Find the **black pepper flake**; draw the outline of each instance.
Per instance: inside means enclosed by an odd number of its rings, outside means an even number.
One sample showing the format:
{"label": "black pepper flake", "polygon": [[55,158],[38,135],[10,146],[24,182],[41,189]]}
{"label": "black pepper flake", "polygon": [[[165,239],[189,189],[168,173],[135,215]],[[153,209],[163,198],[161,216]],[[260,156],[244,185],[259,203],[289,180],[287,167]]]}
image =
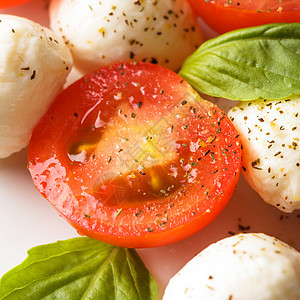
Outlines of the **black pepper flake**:
{"label": "black pepper flake", "polygon": [[141,210],[138,211],[140,212],[135,213],[136,218],[137,217],[144,212]]}
{"label": "black pepper flake", "polygon": [[[214,141],[215,141],[216,137],[215,135],[210,142],[211,145]],[[226,150],[228,151],[227,148]]]}
{"label": "black pepper flake", "polygon": [[147,232],[153,232],[153,229],[151,228],[146,229],[149,231]]}
{"label": "black pepper flake", "polygon": [[250,226],[249,225],[245,226],[244,226],[240,224],[238,224],[238,229],[241,231],[245,231],[250,230]]}
{"label": "black pepper flake", "polygon": [[33,70],[32,74],[30,78],[32,80],[35,78],[36,74],[36,70]]}
{"label": "black pepper flake", "polygon": [[135,55],[133,52],[130,52],[130,59],[132,59],[136,56]]}
{"label": "black pepper flake", "polygon": [[135,118],[137,114],[133,113],[131,113],[131,117],[134,118]]}
{"label": "black pepper flake", "polygon": [[78,113],[76,111],[74,114],[75,117],[78,117]]}
{"label": "black pepper flake", "polygon": [[184,101],[182,101],[181,105],[182,103],[182,107],[183,106],[188,103],[187,102],[185,99]]}
{"label": "black pepper flake", "polygon": [[256,169],[261,170],[263,169],[256,166],[259,164],[260,164],[260,158],[257,158],[257,159],[251,162],[251,166]]}
{"label": "black pepper flake", "polygon": [[139,109],[142,105],[142,102],[138,102],[137,108],[138,107]]}
{"label": "black pepper flake", "polygon": [[191,105],[190,110],[193,114],[194,113],[196,112],[196,109],[192,106]]}
{"label": "black pepper flake", "polygon": [[158,62],[156,58],[152,57],[150,63],[154,64],[158,64]]}
{"label": "black pepper flake", "polygon": [[139,173],[142,175],[146,175],[146,173],[141,171]]}
{"label": "black pepper flake", "polygon": [[210,152],[210,150],[207,150],[204,154],[204,156],[207,156]]}

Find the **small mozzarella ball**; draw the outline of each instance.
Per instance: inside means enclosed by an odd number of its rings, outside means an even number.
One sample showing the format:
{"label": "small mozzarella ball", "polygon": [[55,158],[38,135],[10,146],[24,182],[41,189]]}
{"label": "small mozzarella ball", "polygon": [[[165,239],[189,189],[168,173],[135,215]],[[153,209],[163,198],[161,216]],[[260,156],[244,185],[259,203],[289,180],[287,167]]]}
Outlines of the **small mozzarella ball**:
{"label": "small mozzarella ball", "polygon": [[300,98],[294,98],[289,100],[275,101],[260,100],[249,102],[241,102],[235,107],[230,110],[228,114],[235,126],[240,136],[243,147],[243,174],[253,189],[257,191],[264,201],[275,206],[279,209],[286,212],[291,212],[296,209],[300,209],[300,105]]}
{"label": "small mozzarella ball", "polygon": [[222,240],[209,246],[184,266],[170,281],[166,289],[163,299],[168,300],[202,299],[209,300],[251,300],[255,299],[264,300],[296,300],[300,299],[300,253],[286,244],[274,238],[264,234],[240,234]]}
{"label": "small mozzarella ball", "polygon": [[72,51],[75,67],[86,73],[109,64],[125,61],[143,61],[157,63],[172,70],[178,70],[185,58],[198,48],[203,41],[203,37],[196,20],[187,1],[183,0],[108,0],[104,1],[88,0],[52,0],[50,7],[50,26],[57,34],[61,34]]}
{"label": "small mozzarella ball", "polygon": [[61,38],[56,36],[48,29],[26,19],[9,15],[0,15],[0,47],[1,51],[0,60],[0,158],[5,158],[27,146],[30,139],[33,128],[45,112],[52,101],[61,90],[68,74],[72,66],[72,58],[69,50],[65,45]]}

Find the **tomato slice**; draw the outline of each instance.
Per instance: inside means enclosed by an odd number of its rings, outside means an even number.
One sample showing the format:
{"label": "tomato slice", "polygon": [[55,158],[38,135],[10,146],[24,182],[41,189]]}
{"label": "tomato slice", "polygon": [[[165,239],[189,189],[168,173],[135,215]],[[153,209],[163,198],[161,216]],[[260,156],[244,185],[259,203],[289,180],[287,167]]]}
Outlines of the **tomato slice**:
{"label": "tomato slice", "polygon": [[29,147],[29,161],[28,166],[37,189],[80,233],[118,246],[138,248],[164,245],[184,238],[198,231],[214,219],[223,209],[232,195],[237,183],[240,172],[241,148],[235,128],[225,114],[213,104],[204,100],[181,78],[171,71],[156,65],[145,63],[127,63],[106,67],[86,76],[63,91],[34,130]]}
{"label": "tomato slice", "polygon": [[300,22],[300,0],[229,0],[189,0],[196,14],[202,18],[212,29],[219,33],[224,33],[233,30],[246,27],[255,26],[271,23],[275,23],[286,22],[290,23],[295,22]]}
{"label": "tomato slice", "polygon": [[30,1],[32,0],[1,0],[0,3],[0,9],[5,8],[16,6]]}

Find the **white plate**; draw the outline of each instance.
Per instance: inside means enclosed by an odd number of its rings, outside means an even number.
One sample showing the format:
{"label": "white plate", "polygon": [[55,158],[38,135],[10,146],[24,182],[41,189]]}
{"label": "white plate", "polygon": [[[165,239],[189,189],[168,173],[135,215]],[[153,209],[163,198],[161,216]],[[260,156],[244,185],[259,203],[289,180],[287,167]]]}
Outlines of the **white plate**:
{"label": "white plate", "polygon": [[[299,250],[300,250],[300,211],[289,214],[285,214],[266,204],[259,197],[247,184],[241,177],[237,189],[229,204],[216,220],[195,235],[182,241],[163,247],[148,249],[140,249],[138,252],[158,283],[160,290],[160,299],[168,281],[185,263],[210,244],[233,233],[246,232],[261,232],[275,236]],[[0,277],[10,269],[22,262],[26,258],[28,249],[37,245],[53,242],[78,236],[75,230],[62,219],[52,207],[39,193],[34,187],[29,173],[26,166],[27,162],[27,148],[9,158],[0,161]],[[19,6],[13,9],[0,10],[0,13],[8,13],[26,17],[47,26],[48,24],[47,1],[36,0],[27,4]]]}

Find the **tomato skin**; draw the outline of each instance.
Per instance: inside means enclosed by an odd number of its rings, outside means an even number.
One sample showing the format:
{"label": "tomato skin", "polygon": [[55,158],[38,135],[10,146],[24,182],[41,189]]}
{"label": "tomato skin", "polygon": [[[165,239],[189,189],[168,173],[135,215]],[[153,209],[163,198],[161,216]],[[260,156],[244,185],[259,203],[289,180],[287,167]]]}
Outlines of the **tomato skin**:
{"label": "tomato skin", "polygon": [[13,7],[19,5],[23,4],[32,0],[1,0],[0,3],[0,9],[5,8]]}
{"label": "tomato skin", "polygon": [[[223,210],[233,193],[239,179],[241,160],[241,148],[235,128],[224,113],[211,103],[200,99],[196,92],[176,74],[162,67],[146,63],[124,63],[101,69],[86,76],[69,87],[59,95],[46,114],[34,130],[29,147],[28,166],[37,189],[79,233],[114,245],[131,248],[138,248],[162,246],[187,237],[198,231],[209,223]],[[115,196],[114,179],[104,180],[105,176],[110,176],[111,172],[124,173],[126,179],[132,175],[136,168],[127,172],[124,162],[130,153],[130,161],[135,161],[138,156],[132,157],[130,152],[138,140],[138,146],[145,144],[145,132],[151,135],[149,142],[156,150],[151,154],[168,172],[158,175],[159,184],[167,178],[181,178],[180,186],[168,194],[159,187],[159,193],[164,193],[164,197],[143,198],[142,194],[121,199]],[[155,170],[147,166],[145,161],[139,159],[146,167],[135,173],[134,178],[130,185],[138,184],[138,187],[150,193],[149,182],[145,178]],[[119,180],[118,186],[127,196],[131,188],[123,183],[118,175],[111,175]],[[84,149],[84,153],[90,153],[88,157],[78,156],[77,149]],[[171,165],[176,167],[176,176],[170,176]],[[128,146],[121,150],[119,146],[129,142]],[[160,138],[156,141],[150,139],[156,134]],[[99,129],[97,144],[94,134]],[[162,131],[153,135],[157,128]],[[124,139],[126,132],[129,139]],[[183,116],[178,121],[177,116]]]}
{"label": "tomato skin", "polygon": [[252,1],[248,0],[244,1],[233,0],[231,5],[228,5],[228,1],[220,0],[213,0],[209,1],[203,0],[189,0],[196,14],[202,18],[208,25],[218,33],[223,33],[242,28],[261,25],[271,23],[277,23],[288,22],[286,23],[300,22],[300,4],[298,0],[290,0],[280,3],[276,0],[258,1]]}

